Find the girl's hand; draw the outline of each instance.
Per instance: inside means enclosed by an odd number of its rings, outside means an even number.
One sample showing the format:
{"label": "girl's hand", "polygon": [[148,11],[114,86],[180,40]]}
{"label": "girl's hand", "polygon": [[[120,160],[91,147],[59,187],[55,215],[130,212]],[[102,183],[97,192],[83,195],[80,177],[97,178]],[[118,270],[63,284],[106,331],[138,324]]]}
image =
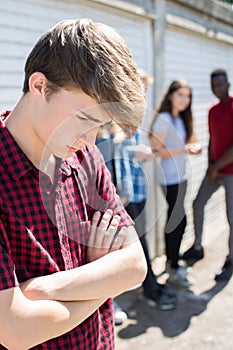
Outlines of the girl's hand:
{"label": "girl's hand", "polygon": [[191,155],[196,155],[201,154],[202,150],[202,148],[200,144],[198,143],[189,143],[185,145],[186,154],[187,153]]}

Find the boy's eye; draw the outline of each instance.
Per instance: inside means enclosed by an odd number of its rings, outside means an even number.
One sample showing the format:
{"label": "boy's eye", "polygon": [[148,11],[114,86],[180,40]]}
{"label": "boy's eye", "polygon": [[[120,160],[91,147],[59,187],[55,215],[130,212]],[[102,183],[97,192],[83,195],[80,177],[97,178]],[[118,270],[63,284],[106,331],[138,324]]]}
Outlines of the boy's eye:
{"label": "boy's eye", "polygon": [[76,115],[77,118],[82,121],[87,121],[88,120],[87,117],[82,114],[80,114]]}
{"label": "boy's eye", "polygon": [[79,115],[79,119],[82,120],[87,120],[87,118],[80,116]]}

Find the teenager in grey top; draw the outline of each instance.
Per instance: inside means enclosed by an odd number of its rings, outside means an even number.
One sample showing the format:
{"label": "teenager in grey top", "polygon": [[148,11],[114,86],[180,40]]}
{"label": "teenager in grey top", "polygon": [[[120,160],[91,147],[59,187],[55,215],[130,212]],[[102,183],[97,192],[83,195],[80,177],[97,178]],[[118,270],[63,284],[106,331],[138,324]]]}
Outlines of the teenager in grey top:
{"label": "teenager in grey top", "polygon": [[165,185],[171,185],[175,184],[180,183],[186,180],[186,161],[185,152],[186,132],[184,124],[182,118],[178,116],[175,118],[168,112],[162,112],[158,114],[158,115],[153,125],[152,130],[153,132],[162,134],[167,136],[163,141],[164,147],[168,150],[177,150],[176,154],[171,155],[171,157],[161,158],[161,163],[159,168],[158,179],[159,183]]}
{"label": "teenager in grey top", "polygon": [[177,283],[183,286],[189,286],[190,282],[187,277],[187,270],[178,264],[180,247],[186,224],[186,217],[184,207],[184,200],[186,192],[187,184],[186,174],[185,170],[186,166],[186,154],[196,154],[200,153],[201,149],[195,142],[193,131],[193,123],[191,107],[192,99],[192,90],[186,81],[182,80],[175,80],[170,85],[161,103],[157,114],[152,122],[151,131],[151,142],[155,155],[161,159],[158,174],[158,179],[162,189],[168,205],[167,221],[165,229],[165,242],[167,261],[167,269],[170,275],[169,280]]}

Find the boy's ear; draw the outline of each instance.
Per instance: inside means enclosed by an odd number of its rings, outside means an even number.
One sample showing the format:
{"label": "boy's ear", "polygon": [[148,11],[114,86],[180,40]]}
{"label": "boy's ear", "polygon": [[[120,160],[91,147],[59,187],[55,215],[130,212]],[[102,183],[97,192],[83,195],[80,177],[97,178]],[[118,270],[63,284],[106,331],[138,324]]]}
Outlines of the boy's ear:
{"label": "boy's ear", "polygon": [[47,79],[45,75],[43,73],[39,72],[33,72],[29,79],[29,90],[35,97],[40,98],[44,93],[47,81]]}

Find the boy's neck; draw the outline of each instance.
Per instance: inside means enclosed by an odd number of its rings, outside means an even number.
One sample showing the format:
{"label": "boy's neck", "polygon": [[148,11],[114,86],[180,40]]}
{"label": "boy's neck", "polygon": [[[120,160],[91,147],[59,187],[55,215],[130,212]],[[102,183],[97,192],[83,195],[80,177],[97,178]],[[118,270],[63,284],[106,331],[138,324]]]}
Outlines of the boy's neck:
{"label": "boy's neck", "polygon": [[[46,164],[51,154],[45,154],[44,147],[42,143],[38,138],[33,129],[30,116],[33,112],[33,108],[31,108],[30,101],[27,96],[23,96],[19,101],[13,110],[10,114],[6,119],[5,124],[7,128],[18,145],[25,154],[29,159],[38,169],[42,171],[46,168]],[[42,162],[42,156],[43,158],[43,165]]]}
{"label": "boy's neck", "polygon": [[226,102],[230,97],[230,95],[227,95],[225,96],[218,100],[220,100],[220,102]]}

